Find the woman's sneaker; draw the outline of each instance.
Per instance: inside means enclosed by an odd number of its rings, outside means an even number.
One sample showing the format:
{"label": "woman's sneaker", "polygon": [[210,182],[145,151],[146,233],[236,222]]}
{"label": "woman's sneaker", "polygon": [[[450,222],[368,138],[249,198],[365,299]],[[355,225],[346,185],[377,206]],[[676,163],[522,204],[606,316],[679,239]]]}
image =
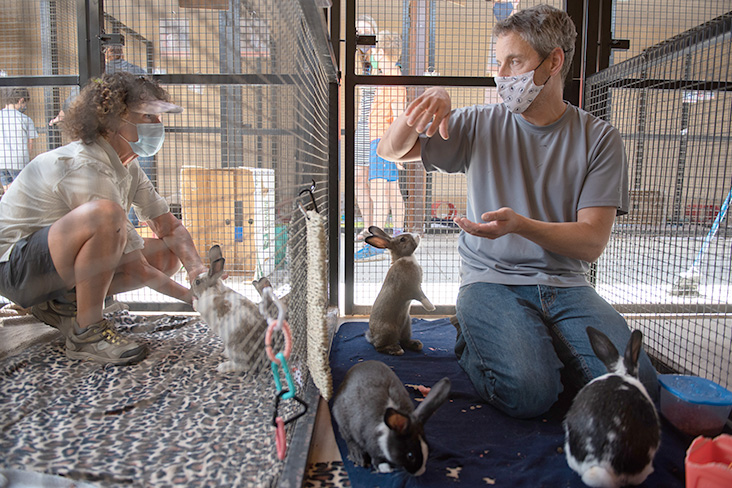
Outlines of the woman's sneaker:
{"label": "woman's sneaker", "polygon": [[72,302],[66,303],[55,300],[51,300],[32,306],[30,309],[31,314],[41,321],[61,331],[66,338],[73,334],[75,318],[77,310],[76,303]]}
{"label": "woman's sneaker", "polygon": [[120,335],[112,324],[106,318],[99,322],[81,330],[74,319],[73,324],[73,335],[67,336],[66,345],[66,353],[69,358],[76,359],[87,359],[103,364],[124,365],[140,361],[147,355],[146,347],[129,340]]}

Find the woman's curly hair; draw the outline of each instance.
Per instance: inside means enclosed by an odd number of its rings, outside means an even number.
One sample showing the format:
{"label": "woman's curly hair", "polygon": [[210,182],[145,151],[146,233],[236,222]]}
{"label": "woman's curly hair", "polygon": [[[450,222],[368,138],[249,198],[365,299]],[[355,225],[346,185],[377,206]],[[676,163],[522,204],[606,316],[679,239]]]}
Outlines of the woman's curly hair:
{"label": "woman's curly hair", "polygon": [[156,100],[171,101],[168,93],[154,81],[150,78],[125,72],[117,72],[110,74],[105,74],[100,78],[94,78],[82,89],[79,95],[72,103],[63,121],[63,128],[73,140],[79,139],[88,144],[93,143],[99,136],[104,136],[117,130],[122,118],[129,112],[128,108],[143,100]]}

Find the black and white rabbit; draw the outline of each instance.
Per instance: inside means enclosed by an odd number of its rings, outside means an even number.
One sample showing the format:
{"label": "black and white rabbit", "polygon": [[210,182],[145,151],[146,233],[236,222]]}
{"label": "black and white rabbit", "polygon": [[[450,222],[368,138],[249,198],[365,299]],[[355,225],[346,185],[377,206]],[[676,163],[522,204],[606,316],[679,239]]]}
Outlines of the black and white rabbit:
{"label": "black and white rabbit", "polygon": [[653,460],[660,444],[660,423],[656,409],[648,393],[638,378],[638,360],[642,347],[642,333],[634,329],[628,342],[623,359],[606,335],[589,326],[587,332],[592,348],[597,356],[606,366],[609,373],[594,379],[579,391],[564,421],[566,458],[570,467],[579,474],[586,485],[594,487],[616,487],[641,484],[653,471]]}
{"label": "black and white rabbit", "polygon": [[210,266],[208,272],[203,273],[193,280],[191,290],[194,297],[194,309],[199,312],[203,320],[222,340],[224,347],[224,355],[228,360],[219,364],[217,370],[222,373],[251,370],[255,365],[259,367],[265,358],[262,354],[267,322],[260,313],[258,305],[224,284],[222,278],[225,260],[218,245],[214,245],[209,251]]}
{"label": "black and white rabbit", "polygon": [[396,468],[403,468],[412,475],[418,476],[424,473],[428,456],[428,447],[424,433],[424,422],[447,400],[450,390],[450,380],[446,377],[436,383],[423,401],[414,409],[409,393],[394,372],[385,364],[379,361],[364,361],[353,366],[347,373],[334,398],[332,413],[341,435],[347,444],[350,459],[357,465],[366,467],[370,465],[378,472],[387,473]]}
{"label": "black and white rabbit", "polygon": [[425,295],[421,287],[422,279],[422,269],[414,255],[420,240],[418,235],[406,233],[391,237],[379,227],[370,226],[368,230],[372,234],[366,238],[366,242],[375,247],[390,250],[392,261],[381,289],[372,307],[369,322],[369,330],[366,334],[366,338],[378,352],[394,355],[402,355],[405,349],[417,351],[422,350],[422,342],[411,339],[411,326],[410,307],[412,300],[419,300],[427,311],[433,311],[435,307]]}

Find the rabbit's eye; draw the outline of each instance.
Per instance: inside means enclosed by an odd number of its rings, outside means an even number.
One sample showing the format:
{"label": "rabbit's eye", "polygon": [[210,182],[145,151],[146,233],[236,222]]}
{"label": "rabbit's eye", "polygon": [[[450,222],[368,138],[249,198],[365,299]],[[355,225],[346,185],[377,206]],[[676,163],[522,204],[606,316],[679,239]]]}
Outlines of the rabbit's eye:
{"label": "rabbit's eye", "polygon": [[195,282],[196,285],[200,285],[201,281],[200,279],[196,279]]}
{"label": "rabbit's eye", "polygon": [[416,460],[415,459],[415,455],[414,452],[410,451],[407,454],[407,460],[412,461]]}

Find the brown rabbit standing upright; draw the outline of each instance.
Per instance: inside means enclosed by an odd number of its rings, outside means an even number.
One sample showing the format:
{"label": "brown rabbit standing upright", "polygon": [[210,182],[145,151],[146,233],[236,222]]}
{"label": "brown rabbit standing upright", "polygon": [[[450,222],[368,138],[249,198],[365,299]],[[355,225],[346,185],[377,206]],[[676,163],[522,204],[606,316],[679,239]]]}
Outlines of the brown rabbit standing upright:
{"label": "brown rabbit standing upright", "polygon": [[379,227],[370,226],[368,230],[372,234],[365,239],[367,243],[378,248],[388,249],[391,254],[392,262],[380,291],[373,305],[369,321],[369,330],[366,334],[366,338],[375,348],[379,352],[394,355],[402,355],[405,349],[417,351],[422,350],[422,342],[411,339],[411,318],[409,312],[412,299],[420,301],[427,311],[436,309],[422,291],[422,268],[413,254],[418,246],[420,239],[418,235],[406,233],[391,237]]}

